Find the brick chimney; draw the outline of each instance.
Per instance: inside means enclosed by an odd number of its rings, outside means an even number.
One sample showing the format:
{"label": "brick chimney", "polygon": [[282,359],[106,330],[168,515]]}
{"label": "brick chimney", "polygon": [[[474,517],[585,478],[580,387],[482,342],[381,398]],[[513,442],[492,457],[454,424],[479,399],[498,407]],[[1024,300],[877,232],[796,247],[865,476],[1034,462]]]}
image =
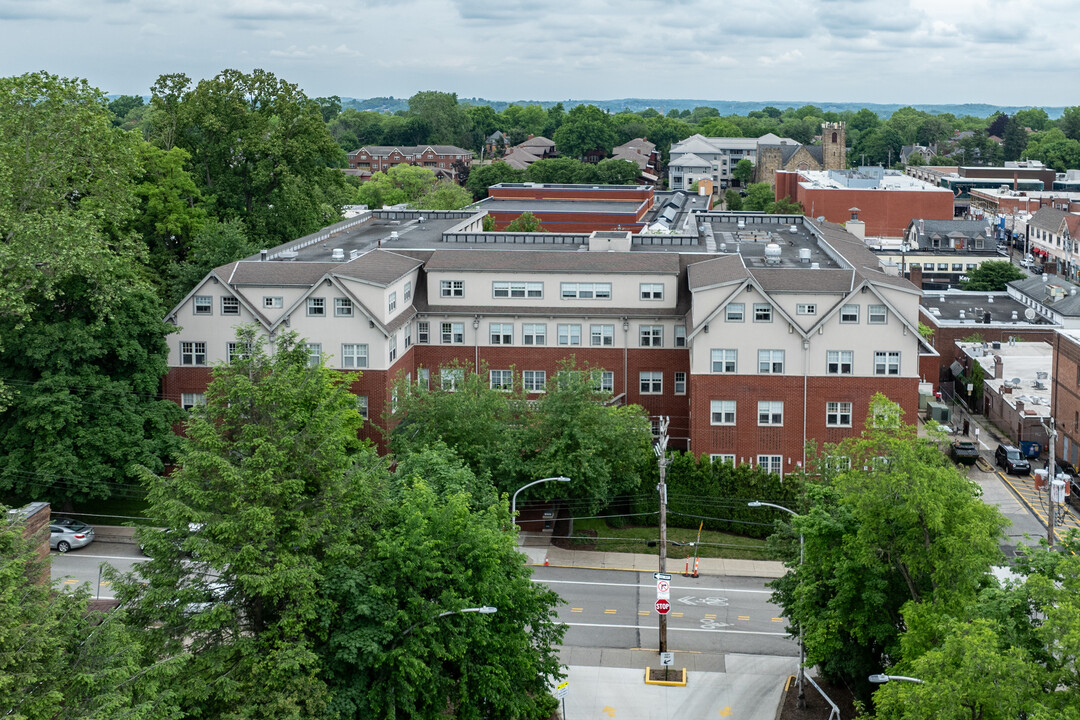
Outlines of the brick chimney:
{"label": "brick chimney", "polygon": [[994,372],[993,379],[999,379],[1003,378],[1003,361],[1000,355],[994,355]]}

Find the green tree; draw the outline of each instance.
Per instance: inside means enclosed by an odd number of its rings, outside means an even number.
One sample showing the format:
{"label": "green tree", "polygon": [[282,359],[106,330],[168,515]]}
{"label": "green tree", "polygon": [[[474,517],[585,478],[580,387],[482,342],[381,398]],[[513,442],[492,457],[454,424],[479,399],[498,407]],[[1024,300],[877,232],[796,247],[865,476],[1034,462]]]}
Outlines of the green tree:
{"label": "green tree", "polygon": [[600,109],[592,105],[578,105],[570,110],[565,121],[556,132],[553,139],[559,152],[566,157],[580,158],[590,151],[601,150],[609,156],[616,142],[616,133],[610,116]]}
{"label": "green tree", "polygon": [[714,117],[708,119],[700,125],[698,132],[707,137],[742,137],[742,133],[739,127],[725,119]]}
{"label": "green tree", "polygon": [[547,232],[540,223],[539,219],[530,212],[526,211],[520,215],[509,223],[506,228],[506,232],[522,232],[526,233],[533,232]]}
{"label": "green tree", "polygon": [[640,175],[640,169],[636,163],[626,160],[615,158],[607,158],[596,164],[595,169],[599,183],[605,184],[628,185],[635,183]]}
{"label": "green tree", "polygon": [[963,290],[1000,292],[1005,290],[1009,282],[1025,278],[1024,273],[1011,263],[1006,261],[989,261],[981,264],[974,270],[968,273],[968,280],[961,284]]}
{"label": "green tree", "polygon": [[[386,718],[452,716],[462,718],[548,718],[555,706],[547,688],[562,674],[555,648],[566,628],[558,623],[553,609],[559,601],[556,593],[532,581],[523,554],[517,553],[506,498],[493,502],[490,484],[478,481],[444,448],[425,449],[420,463],[414,455],[394,476],[392,500],[374,543],[365,547],[363,568],[335,574],[326,585],[335,612],[326,622],[339,630],[331,634],[323,655],[333,698],[330,709],[343,717]],[[439,617],[443,613],[486,605],[498,608],[494,614],[463,613]],[[440,492],[415,471],[419,470],[444,479]],[[464,488],[487,484],[478,497]],[[445,464],[455,468],[448,478]]]}
{"label": "green tree", "polygon": [[878,115],[872,111],[866,108],[862,108],[851,117],[847,122],[848,129],[860,132],[860,133],[875,129],[880,126],[881,121]]}
{"label": "green tree", "polygon": [[45,720],[55,718],[70,720],[110,717],[150,720],[175,717],[168,694],[160,693],[162,683],[182,667],[182,654],[151,668],[143,665],[139,637],[125,626],[123,609],[107,613],[89,610],[91,594],[86,585],[69,592],[48,581],[50,564],[37,553],[42,542],[47,542],[48,528],[29,538],[23,536],[24,524],[0,505],[0,513],[5,519],[0,525],[0,710],[5,716],[22,720]]}
{"label": "green tree", "polygon": [[1027,128],[1037,132],[1045,129],[1049,126],[1050,121],[1046,111],[1041,108],[1031,108],[1033,109],[1020,110],[1016,112],[1014,116],[1022,128]]}
{"label": "green tree", "polygon": [[409,114],[421,120],[431,128],[428,136],[414,143],[434,143],[466,146],[470,144],[471,123],[465,109],[458,103],[457,94],[434,91],[423,91],[415,94],[409,99]]}
{"label": "green tree", "polygon": [[743,200],[743,209],[751,211],[766,211],[770,203],[775,202],[775,193],[769,183],[755,183],[747,186],[747,194]]}
{"label": "green tree", "polygon": [[125,119],[134,109],[144,107],[144,99],[140,96],[122,95],[108,102],[108,107],[113,116],[112,122],[114,126],[119,126],[123,125]]}
{"label": "green tree", "polygon": [[142,143],[139,148],[139,158],[143,173],[141,181],[134,190],[140,201],[139,211],[132,226],[142,237],[149,251],[149,264],[161,273],[171,261],[181,260],[186,257],[193,235],[200,230],[206,219],[201,196],[194,180],[185,167],[191,156],[179,146],[166,151],[147,143]]}
{"label": "green tree", "polygon": [[192,240],[186,259],[172,264],[168,269],[165,290],[166,303],[171,309],[213,269],[234,261],[253,255],[261,249],[258,245],[247,238],[242,221],[236,220],[224,222],[212,220],[205,223]]}
{"label": "green tree", "polygon": [[1015,115],[1007,122],[1004,132],[1003,156],[1005,160],[1018,160],[1026,147],[1028,140],[1028,133]]}
{"label": "green tree", "polygon": [[337,95],[328,97],[320,97],[313,100],[319,108],[321,114],[324,122],[329,123],[339,115],[342,111],[342,107],[341,98]]}
{"label": "green tree", "polygon": [[373,544],[371,526],[381,507],[376,492],[384,476],[383,465],[372,448],[356,440],[362,421],[349,388],[357,376],[310,364],[307,346],[292,333],[277,337],[272,357],[253,327],[241,327],[236,339],[249,349],[243,357],[214,368],[204,404],[190,412],[176,470],[166,477],[146,472],[150,512],[168,531],[145,529],[140,537],[151,559],[139,566],[139,575],[117,578],[113,586],[147,647],[145,662],[151,664],[186,651],[190,656],[181,678],[169,687],[182,714],[206,717],[283,718],[323,717],[330,698],[319,657],[335,613],[327,591],[328,579],[337,576],[337,568],[358,561]]}
{"label": "green tree", "polygon": [[372,175],[371,179],[361,185],[356,191],[356,201],[360,204],[365,204],[374,209],[378,209],[386,205],[415,202],[436,187],[436,174],[430,169],[402,163],[391,167],[386,172],[378,171]]}
{"label": "green tree", "polygon": [[339,219],[342,206],[350,200],[351,190],[339,168],[345,165],[345,154],[330,135],[318,104],[309,100],[297,86],[258,69],[249,74],[229,69],[192,87],[184,76],[163,76],[154,87],[155,124],[159,128],[157,145],[167,150],[172,147],[164,138],[175,134],[175,143],[190,152],[192,173],[208,202],[208,211],[220,220],[242,219],[251,238],[271,246],[308,234]]}
{"label": "green tree", "polygon": [[487,196],[489,186],[504,182],[521,182],[525,176],[525,172],[514,168],[503,162],[494,162],[494,163],[474,168],[470,173],[465,186],[473,193],[473,197],[478,200]]}
{"label": "green tree", "polygon": [[1007,522],[996,507],[984,504],[968,479],[947,460],[932,440],[918,438],[914,427],[903,423],[900,408],[879,394],[871,401],[865,430],[858,436],[824,448],[810,465],[806,498],[792,527],[805,538],[805,561],[799,565],[797,548],[790,545],[791,532],[783,534],[790,573],[774,582],[775,598],[793,625],[803,628],[808,667],[817,664],[829,678],[842,678],[865,694],[869,689],[866,678],[901,656],[900,636],[903,630],[905,606],[926,604],[947,615],[958,616],[974,601],[992,566],[1002,561],[999,545]]}
{"label": "green tree", "polygon": [[732,170],[732,178],[744,185],[748,183],[752,180],[754,172],[754,166],[753,162],[746,158],[742,158]]}
{"label": "green tree", "polygon": [[766,212],[773,214],[803,214],[804,210],[801,202],[792,201],[789,195],[783,198],[775,200],[766,206]]}
{"label": "green tree", "polygon": [[741,211],[743,208],[742,198],[737,190],[733,189],[728,189],[725,194],[726,210],[736,212]]}
{"label": "green tree", "polygon": [[413,203],[413,207],[421,209],[440,210],[459,210],[474,202],[472,194],[465,188],[449,180],[444,180],[439,182]]}
{"label": "green tree", "polygon": [[1062,172],[1068,169],[1080,167],[1080,141],[1067,137],[1059,128],[1053,128],[1047,131],[1030,136],[1028,143],[1022,154],[1023,158],[1038,160],[1057,171]]}

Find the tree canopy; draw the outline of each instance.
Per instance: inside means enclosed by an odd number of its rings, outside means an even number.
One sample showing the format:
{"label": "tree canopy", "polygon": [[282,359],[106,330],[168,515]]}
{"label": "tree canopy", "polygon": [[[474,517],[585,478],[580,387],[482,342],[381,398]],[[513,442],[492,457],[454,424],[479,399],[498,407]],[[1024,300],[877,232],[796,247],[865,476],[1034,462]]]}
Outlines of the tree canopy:
{"label": "tree canopy", "polygon": [[1008,282],[1021,279],[1025,277],[1024,273],[1012,263],[1005,261],[990,261],[982,263],[975,269],[968,273],[968,280],[962,283],[962,289],[967,290],[1000,292],[1006,290]]}

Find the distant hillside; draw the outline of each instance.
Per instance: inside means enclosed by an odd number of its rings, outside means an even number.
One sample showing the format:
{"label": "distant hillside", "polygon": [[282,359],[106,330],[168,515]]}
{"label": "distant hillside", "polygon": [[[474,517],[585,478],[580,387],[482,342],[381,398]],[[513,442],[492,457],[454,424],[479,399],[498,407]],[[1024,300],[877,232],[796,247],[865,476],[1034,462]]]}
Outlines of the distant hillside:
{"label": "distant hillside", "polygon": [[[718,100],[625,98],[608,100],[562,100],[565,109],[581,104],[591,104],[613,113],[628,109],[634,113],[651,107],[665,115],[671,110],[691,110],[697,107],[714,107],[723,115],[741,115],[770,106],[783,110],[789,107],[797,108],[806,105],[815,105],[823,110],[836,112],[857,111],[863,108],[870,109],[884,119],[900,108],[909,106],[902,103],[888,104],[850,102],[794,101],[726,101]],[[984,118],[999,110],[1010,115],[1029,106],[998,106],[981,104],[914,104],[910,106],[932,114],[950,113],[958,117],[968,115]],[[394,112],[408,108],[408,98],[379,97],[366,99],[342,98],[343,107],[384,112]],[[527,105],[539,104],[546,109],[560,101],[515,100],[511,101],[499,101],[480,98],[458,98],[462,104],[487,105],[500,112],[510,104]],[[1043,107],[1051,119],[1057,119],[1062,115],[1064,107]]]}

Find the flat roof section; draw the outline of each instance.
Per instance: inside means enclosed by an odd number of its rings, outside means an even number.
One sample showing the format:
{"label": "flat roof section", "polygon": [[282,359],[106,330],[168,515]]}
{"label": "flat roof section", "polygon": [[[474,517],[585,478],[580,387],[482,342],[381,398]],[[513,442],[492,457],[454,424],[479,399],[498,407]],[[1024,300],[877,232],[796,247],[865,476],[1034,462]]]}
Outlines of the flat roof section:
{"label": "flat roof section", "polygon": [[508,198],[487,198],[480,207],[490,212],[499,212],[520,213],[528,211],[535,214],[544,213],[554,213],[577,214],[581,213],[600,214],[619,214],[636,217],[641,203],[609,200],[543,200]]}
{"label": "flat roof section", "polygon": [[[712,227],[717,253],[737,253],[742,256],[747,269],[774,268],[800,268],[811,269],[815,262],[819,269],[837,269],[842,267],[824,251],[816,238],[804,223],[778,225],[775,216],[762,216],[762,218],[770,218],[775,222],[758,222],[748,219],[741,222],[735,219],[719,220],[710,217],[705,219]],[[775,254],[775,249],[767,248],[771,243],[779,247],[779,255]],[[791,232],[793,226],[797,231]]]}
{"label": "flat roof section", "polygon": [[[292,260],[304,262],[344,262],[350,260],[353,253],[359,254],[371,249],[391,244],[402,246],[400,241],[407,238],[411,241],[405,244],[410,247],[434,247],[439,245],[443,233],[462,223],[462,218],[432,218],[425,216],[422,224],[419,219],[395,220],[373,218],[325,238],[305,245],[302,238],[270,250],[268,254],[270,260]],[[260,253],[245,259],[260,260]],[[335,250],[341,250],[340,257],[335,257]],[[398,233],[395,241],[392,233]]]}
{"label": "flat roof section", "polygon": [[1005,292],[996,293],[955,291],[941,292],[926,291],[921,299],[921,306],[941,324],[986,325],[986,317],[989,312],[991,325],[1051,325],[1046,319],[1032,311],[1033,317],[1029,319],[1026,315],[1027,306],[1011,297]]}

